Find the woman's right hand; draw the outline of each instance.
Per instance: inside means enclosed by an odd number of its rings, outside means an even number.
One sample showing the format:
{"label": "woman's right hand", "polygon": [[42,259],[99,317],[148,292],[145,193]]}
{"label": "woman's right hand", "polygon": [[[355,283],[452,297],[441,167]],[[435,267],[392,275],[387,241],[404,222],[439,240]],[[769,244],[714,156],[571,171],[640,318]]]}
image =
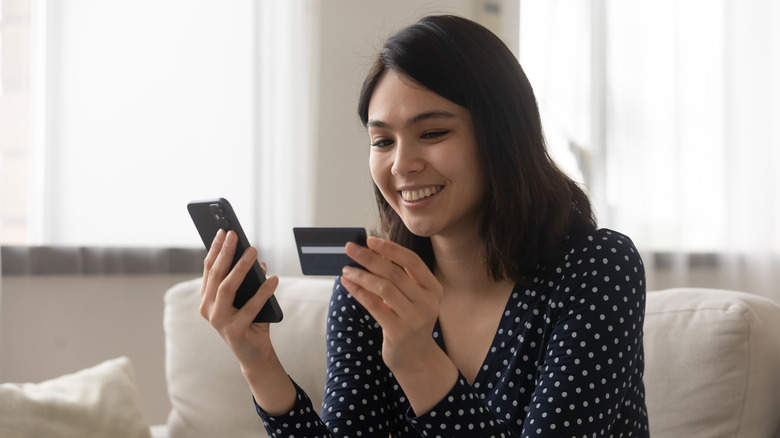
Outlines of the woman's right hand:
{"label": "woman's right hand", "polygon": [[202,302],[200,308],[201,315],[210,322],[227,344],[240,363],[242,372],[250,387],[258,405],[271,415],[280,415],[289,411],[294,405],[296,397],[296,390],[274,351],[270,338],[269,323],[255,323],[254,319],[265,303],[273,294],[279,282],[278,277],[272,276],[266,279],[252,298],[240,309],[233,308],[233,303],[236,291],[258,256],[255,248],[248,248],[231,271],[231,265],[236,248],[237,237],[234,231],[227,232],[220,230],[215,237],[204,263],[203,283],[201,290]]}
{"label": "woman's right hand", "polygon": [[204,261],[203,281],[201,291],[202,302],[200,308],[201,315],[211,323],[238,359],[243,369],[261,367],[275,357],[270,339],[268,323],[253,323],[254,318],[274,292],[278,284],[278,277],[272,276],[265,280],[255,295],[239,310],[234,307],[233,302],[237,289],[255,261],[258,253],[255,248],[248,248],[231,271],[231,264],[236,249],[237,237],[234,231],[219,230]]}

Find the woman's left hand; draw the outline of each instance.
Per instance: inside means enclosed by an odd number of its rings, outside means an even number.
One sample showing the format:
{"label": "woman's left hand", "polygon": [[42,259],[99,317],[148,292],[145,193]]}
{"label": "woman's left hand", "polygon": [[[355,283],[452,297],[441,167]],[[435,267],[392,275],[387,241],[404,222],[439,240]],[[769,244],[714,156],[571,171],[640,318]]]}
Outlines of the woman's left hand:
{"label": "woman's left hand", "polygon": [[432,337],[433,328],[438,317],[443,288],[434,275],[416,253],[391,241],[370,236],[367,241],[367,248],[353,243],[347,244],[346,254],[369,271],[351,267],[344,268],[341,283],[360,302],[382,327],[384,339],[382,348],[384,362],[395,373],[406,371],[414,372],[416,368],[425,367],[427,357],[440,351]]}

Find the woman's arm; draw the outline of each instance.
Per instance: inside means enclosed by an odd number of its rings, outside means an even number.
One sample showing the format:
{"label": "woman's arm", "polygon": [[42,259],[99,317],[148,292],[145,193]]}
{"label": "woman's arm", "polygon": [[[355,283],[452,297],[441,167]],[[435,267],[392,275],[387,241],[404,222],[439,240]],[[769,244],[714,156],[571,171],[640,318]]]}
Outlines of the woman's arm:
{"label": "woman's arm", "polygon": [[382,329],[382,357],[384,362],[393,373],[406,394],[415,412],[425,413],[445,397],[455,384],[459,373],[452,361],[436,343],[431,335],[439,314],[439,308],[443,292],[440,283],[416,253],[388,240],[371,237],[367,241],[367,248],[351,243],[347,245],[347,254],[369,271],[346,266],[341,280],[343,285],[366,309],[376,320]]}
{"label": "woman's arm", "polygon": [[278,286],[278,277],[271,276],[261,286],[257,293],[240,309],[235,309],[232,304],[238,287],[256,259],[257,251],[253,248],[248,248],[232,271],[231,264],[236,247],[237,239],[235,232],[226,232],[220,229],[215,238],[204,262],[203,284],[201,290],[202,302],[200,308],[201,315],[210,322],[230,348],[239,361],[242,372],[251,389],[257,404],[269,413],[278,414],[287,412],[293,407],[296,396],[296,390],[283,368],[274,350],[270,339],[268,323],[253,323],[254,318]]}
{"label": "woman's arm", "polygon": [[443,431],[445,436],[458,437],[509,437],[516,436],[505,422],[498,420],[494,412],[486,406],[480,395],[471,387],[446,354],[433,339],[433,329],[438,316],[442,291],[438,281],[416,254],[390,241],[369,237],[367,249],[348,244],[347,254],[370,271],[345,268],[341,281],[354,297],[376,321],[376,330],[381,332],[381,358],[396,381],[400,399],[406,403],[401,421],[422,434]]}
{"label": "woman's arm", "polygon": [[645,303],[644,269],[638,253],[629,239],[617,233],[601,230],[586,238],[585,242],[575,247],[551,279],[558,289],[550,295],[549,319],[554,322],[547,341],[523,430],[523,436],[647,436],[647,418],[644,404],[643,369],[643,327]]}
{"label": "woman's arm", "polygon": [[261,410],[259,412],[272,436],[286,436],[306,437],[335,436],[386,436],[400,429],[394,429],[399,423],[406,423],[405,416],[408,405],[396,381],[383,362],[381,355],[382,338],[381,329],[374,319],[346,290],[337,278],[334,284],[328,311],[326,335],[327,351],[327,377],[320,419],[314,412],[311,402],[302,390],[298,389],[298,399],[294,408],[288,415],[271,416]]}

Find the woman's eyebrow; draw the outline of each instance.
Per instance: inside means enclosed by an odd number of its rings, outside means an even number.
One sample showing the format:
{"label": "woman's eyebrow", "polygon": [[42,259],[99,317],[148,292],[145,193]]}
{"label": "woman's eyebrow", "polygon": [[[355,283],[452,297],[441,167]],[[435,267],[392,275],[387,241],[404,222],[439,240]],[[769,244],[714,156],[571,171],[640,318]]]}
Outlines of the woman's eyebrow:
{"label": "woman's eyebrow", "polygon": [[[445,118],[452,118],[456,117],[455,114],[442,110],[434,110],[421,113],[407,120],[406,125],[408,126],[427,120]],[[391,125],[383,121],[374,119],[370,119],[366,125],[369,128],[374,127],[379,128],[392,129]]]}
{"label": "woman's eyebrow", "polygon": [[448,118],[454,118],[455,116],[454,114],[447,111],[441,110],[436,110],[432,111],[424,112],[413,117],[407,121],[407,125],[415,124],[422,121],[431,119]]}

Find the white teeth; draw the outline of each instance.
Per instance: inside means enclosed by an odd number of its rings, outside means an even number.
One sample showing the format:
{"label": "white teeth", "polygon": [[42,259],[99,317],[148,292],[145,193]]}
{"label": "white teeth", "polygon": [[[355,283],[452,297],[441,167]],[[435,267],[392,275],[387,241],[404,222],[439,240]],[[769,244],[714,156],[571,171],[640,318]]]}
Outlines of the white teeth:
{"label": "white teeth", "polygon": [[422,199],[429,197],[437,193],[442,189],[439,185],[434,187],[427,187],[423,189],[415,190],[414,191],[406,190],[401,191],[401,195],[404,200],[408,202],[415,202]]}

